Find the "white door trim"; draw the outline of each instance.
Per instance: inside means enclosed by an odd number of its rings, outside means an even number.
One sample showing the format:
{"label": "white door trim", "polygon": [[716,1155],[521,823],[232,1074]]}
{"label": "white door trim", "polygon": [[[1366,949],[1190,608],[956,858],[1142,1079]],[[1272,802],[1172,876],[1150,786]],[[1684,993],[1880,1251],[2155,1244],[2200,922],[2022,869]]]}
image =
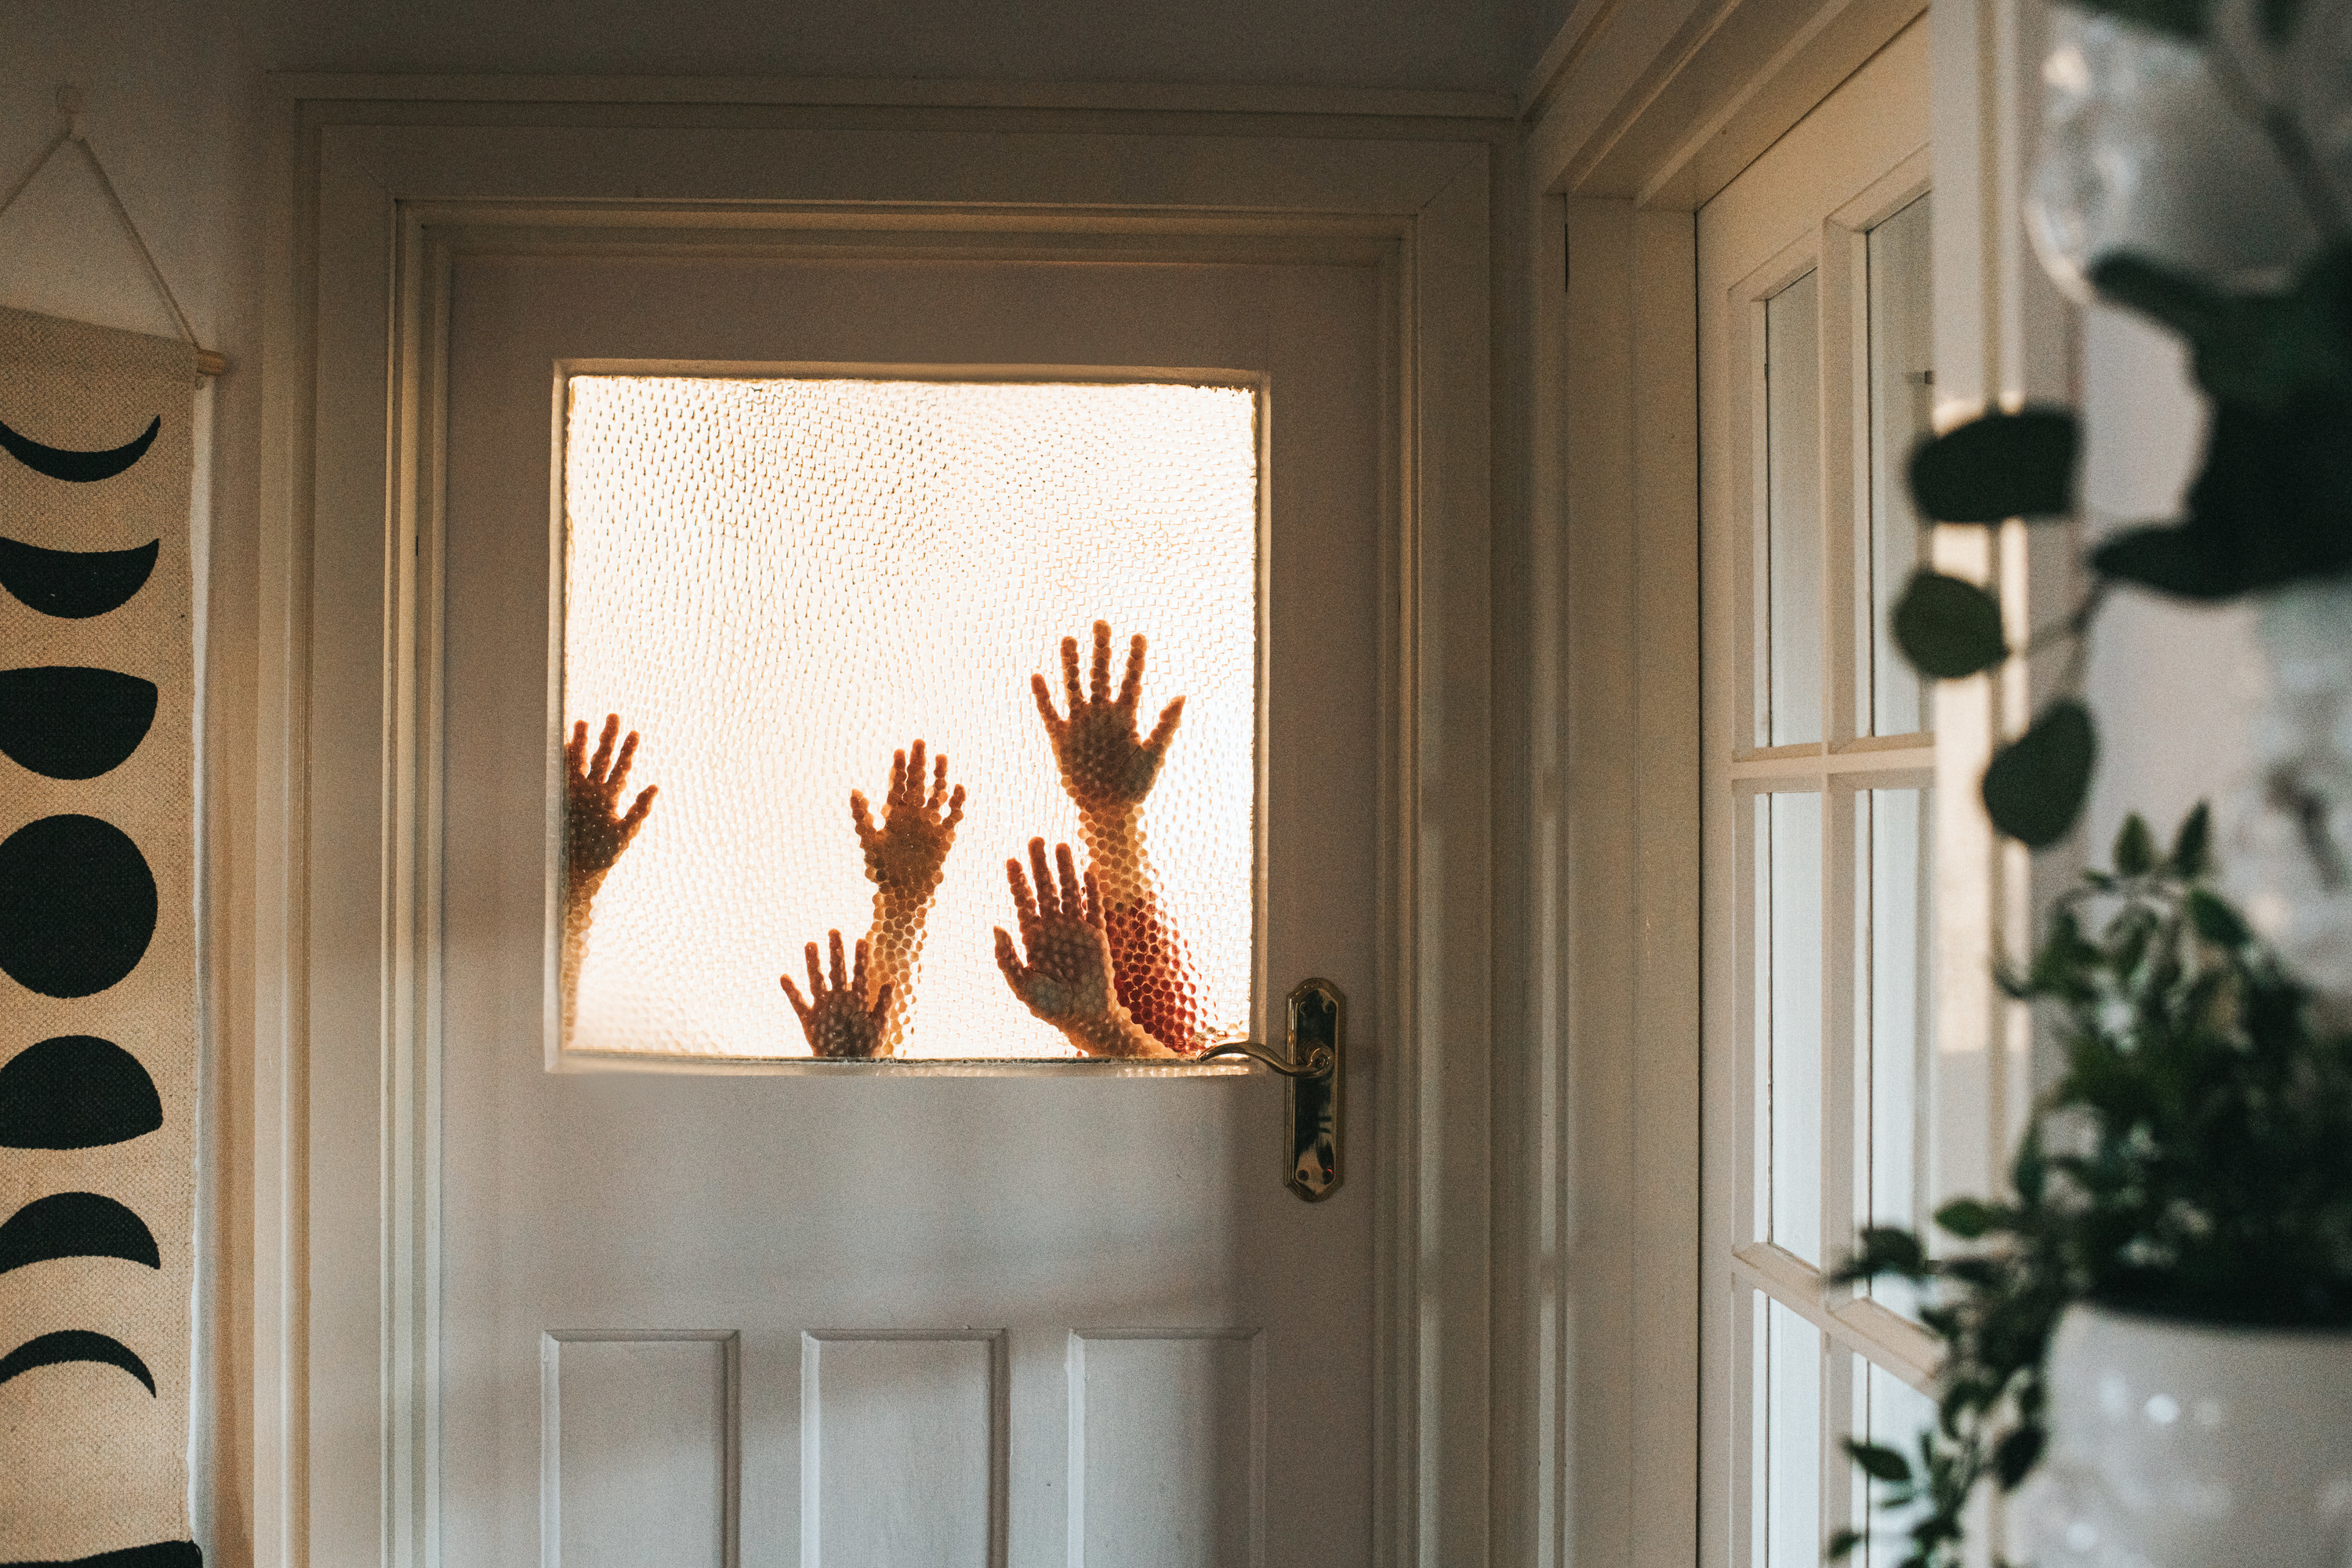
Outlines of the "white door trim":
{"label": "white door trim", "polygon": [[[1522,787],[1535,807],[1526,897],[1525,1137],[1565,1152],[1498,1231],[1497,1300],[1536,1304],[1497,1341],[1497,1363],[1524,1356],[1537,1370],[1515,1406],[1496,1413],[1498,1490],[1526,1497],[1527,1536],[1497,1546],[1529,1563],[1682,1568],[1700,1560],[1699,1263],[1700,1170],[1699,816],[1696,210],[1925,9],[1932,30],[1938,417],[1947,423],[1988,402],[2065,395],[2069,318],[2030,258],[2018,214],[2033,129],[2042,6],[2030,0],[1578,0],[1521,94],[1528,108],[1520,212],[1527,229],[1529,674],[1534,731]],[[1991,955],[2022,949],[2032,868],[1994,843],[1975,805],[1975,778],[1997,734],[2020,726],[2027,693],[1979,681],[1939,690],[1938,1026],[1942,1038],[2000,1042],[1984,1058],[1985,1135],[1943,1174],[1946,1191],[1986,1189],[2022,1099],[2029,1031],[1990,984]],[[2057,541],[1945,529],[1937,557],[1946,570],[1992,570],[2021,626],[2063,574]]]}
{"label": "white door trim", "polygon": [[1360,1047],[1376,1068],[1376,1562],[1430,1565],[1483,1561],[1487,1540],[1490,963],[1490,194],[1507,123],[1463,116],[1360,118],[1025,109],[644,101],[621,83],[541,94],[515,84],[367,83],[362,99],[306,78],[280,87],[279,187],[265,367],[265,478],[256,1119],[256,1546],[263,1563],[436,1563],[436,1040],[439,367],[446,260],[454,245],[719,244],[756,250],[881,246],[933,256],[1193,254],[1276,262],[1378,256],[1388,282],[1381,936],[1388,1037]]}

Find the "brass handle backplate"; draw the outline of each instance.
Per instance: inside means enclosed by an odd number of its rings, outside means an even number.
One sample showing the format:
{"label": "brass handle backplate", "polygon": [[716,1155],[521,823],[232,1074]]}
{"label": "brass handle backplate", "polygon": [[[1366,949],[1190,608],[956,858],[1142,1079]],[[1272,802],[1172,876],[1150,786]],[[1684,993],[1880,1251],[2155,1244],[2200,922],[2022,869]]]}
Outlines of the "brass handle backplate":
{"label": "brass handle backplate", "polygon": [[1342,993],[1328,981],[1309,978],[1293,990],[1286,1003],[1287,1054],[1280,1057],[1257,1041],[1231,1042],[1208,1050],[1196,1060],[1242,1055],[1265,1066],[1286,1079],[1282,1149],[1286,1184],[1303,1200],[1316,1202],[1328,1196],[1341,1183],[1340,1101],[1344,1066],[1345,1002]]}

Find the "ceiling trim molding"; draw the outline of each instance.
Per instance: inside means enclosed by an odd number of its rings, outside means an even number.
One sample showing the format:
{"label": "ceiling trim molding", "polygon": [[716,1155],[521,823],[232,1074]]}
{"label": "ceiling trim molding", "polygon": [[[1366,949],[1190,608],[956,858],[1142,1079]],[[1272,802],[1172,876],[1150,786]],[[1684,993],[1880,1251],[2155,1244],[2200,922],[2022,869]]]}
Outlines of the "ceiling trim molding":
{"label": "ceiling trim molding", "polygon": [[1529,165],[1541,188],[1558,195],[1630,199],[1643,208],[1690,211],[1706,202],[1927,7],[1925,0],[1699,0],[1676,16],[1639,7],[1627,11],[1614,0],[1582,0],[1592,20],[1567,48],[1529,133]]}
{"label": "ceiling trim molding", "polygon": [[499,104],[553,103],[1042,109],[1509,121],[1518,117],[1518,101],[1511,93],[1318,87],[1129,83],[1070,83],[825,78],[536,76],[279,73],[268,78],[274,96],[308,101],[349,100]]}

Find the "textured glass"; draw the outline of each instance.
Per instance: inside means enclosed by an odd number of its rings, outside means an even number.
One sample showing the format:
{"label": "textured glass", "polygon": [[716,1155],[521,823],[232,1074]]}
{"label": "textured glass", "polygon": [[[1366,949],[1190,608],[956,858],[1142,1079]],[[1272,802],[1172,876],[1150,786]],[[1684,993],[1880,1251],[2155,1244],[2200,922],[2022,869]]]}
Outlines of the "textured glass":
{"label": "textured glass", "polygon": [[1822,1263],[1822,798],[1819,794],[1786,793],[1766,795],[1768,828],[1760,839],[1758,874],[1768,918],[1759,959],[1767,966],[1769,1010],[1760,1021],[1767,1072],[1762,1080],[1762,1115],[1769,1160],[1769,1237],[1776,1245],[1810,1263]]}
{"label": "textured glass", "polygon": [[1823,734],[1823,552],[1822,529],[1821,401],[1818,273],[1809,272],[1771,298],[1765,306],[1767,489],[1767,599],[1765,662],[1769,668],[1769,711],[1759,743],[1776,745],[1822,741]]}
{"label": "textured glass", "polygon": [[[1882,788],[1855,794],[1857,862],[1856,977],[1865,993],[1855,999],[1864,1054],[1862,1078],[1869,1092],[1866,1223],[1928,1232],[1928,1217],[1922,1210],[1926,1067],[1932,1013],[1932,790]],[[1916,1291],[1901,1280],[1874,1281],[1870,1292],[1895,1310],[1916,1313]]]}
{"label": "textured glass", "polygon": [[1927,541],[1909,495],[1906,467],[1915,446],[1933,426],[1932,198],[1923,195],[1870,231],[1866,240],[1869,340],[1871,521],[1864,689],[1869,692],[1871,733],[1882,735],[1909,734],[1930,729],[1929,691],[1895,646],[1888,618],[1922,554]]}
{"label": "textured glass", "polygon": [[[1075,637],[1085,662],[1095,621],[1110,623],[1112,687],[1125,671],[1131,633],[1150,639],[1136,714],[1147,733],[1173,697],[1185,703],[1120,865],[1095,864],[1108,907],[1118,887],[1150,895],[1126,931],[1109,915],[1109,943],[1169,954],[1175,992],[1133,1005],[1138,1021],[1199,1041],[1247,1027],[1252,956],[1258,519],[1257,412],[1251,390],[1215,386],[584,375],[571,379],[565,459],[563,718],[597,725],[609,711],[643,736],[625,793],[659,786],[642,829],[595,890],[578,962],[569,1044],[583,1050],[761,1057],[812,1054],[781,974],[809,986],[803,945],[836,931],[912,947],[884,1047],[903,1058],[1052,1058],[1075,1054],[1066,1033],[1032,1015],[1001,973],[992,928],[1021,932],[1004,867],[1035,837],[1071,846],[1083,876],[1099,823],[1082,823],[1030,685],[1039,672],[1066,721],[1061,639]],[[877,823],[890,823],[893,752],[919,738],[948,760],[947,784],[967,794],[929,900],[884,910],[867,859],[884,855],[852,825],[851,791],[864,792]],[[937,842],[950,807],[917,778],[909,808]]]}

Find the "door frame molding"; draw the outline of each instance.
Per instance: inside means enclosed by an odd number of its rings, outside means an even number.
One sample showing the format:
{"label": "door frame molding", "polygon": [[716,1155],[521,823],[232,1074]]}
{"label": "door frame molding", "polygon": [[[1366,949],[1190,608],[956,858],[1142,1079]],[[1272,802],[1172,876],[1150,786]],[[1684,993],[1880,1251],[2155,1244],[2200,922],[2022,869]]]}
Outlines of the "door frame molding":
{"label": "door frame molding", "polygon": [[767,252],[881,247],[929,256],[1164,258],[1289,262],[1375,258],[1386,279],[1380,981],[1387,1037],[1358,1047],[1371,1068],[1376,1133],[1374,1559],[1384,1566],[1483,1561],[1488,1536],[1492,1006],[1490,534],[1496,487],[1494,244],[1512,125],[1469,95],[1299,94],[1245,93],[1200,108],[1113,109],[1126,89],[1067,89],[1009,108],[1005,90],[664,83],[301,78],[278,79],[266,329],[256,945],[254,1538],[260,1563],[437,1563],[440,358],[451,247],[665,242]]}
{"label": "door frame molding", "polygon": [[[1529,673],[1537,740],[1522,761],[1536,855],[1526,879],[1524,1138],[1560,1153],[1497,1253],[1497,1301],[1530,1309],[1498,1328],[1497,1362],[1519,1355],[1534,1369],[1527,1388],[1496,1412],[1497,1489],[1520,1535],[1496,1543],[1513,1561],[1670,1568],[1711,1562],[1703,1495],[1700,1335],[1699,629],[1696,211],[1923,11],[1931,28],[1937,423],[1948,426],[1988,404],[2066,395],[2072,320],[2032,258],[2020,217],[2038,92],[2042,0],[1577,0],[1523,89],[1527,140],[1517,200],[1525,229]],[[1997,736],[2021,727],[2027,692],[1979,679],[1938,689],[1938,1031],[1942,1041],[1971,1041],[1985,1133],[1938,1174],[1945,1191],[1990,1191],[2026,1097],[2030,1027],[1990,983],[1994,954],[2024,949],[2034,867],[1994,841],[1975,806],[1975,779]],[[2046,618],[2066,547],[2010,530],[1940,530],[1937,565],[1996,581],[2015,626]]]}

